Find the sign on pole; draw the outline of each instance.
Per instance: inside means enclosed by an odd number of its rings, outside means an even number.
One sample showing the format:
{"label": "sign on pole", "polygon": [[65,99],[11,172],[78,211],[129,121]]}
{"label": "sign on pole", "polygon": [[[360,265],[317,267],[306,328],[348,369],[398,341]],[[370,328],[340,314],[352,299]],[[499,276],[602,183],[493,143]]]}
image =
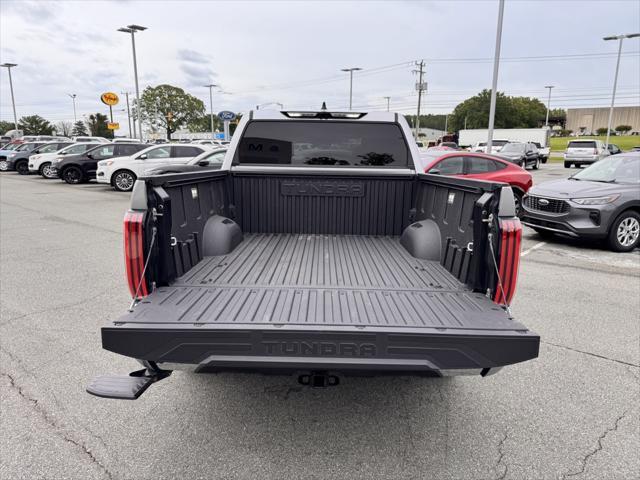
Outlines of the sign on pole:
{"label": "sign on pole", "polygon": [[110,122],[107,124],[107,128],[110,130],[118,130],[120,127],[118,122]]}
{"label": "sign on pole", "polygon": [[119,102],[119,98],[117,94],[112,92],[106,92],[102,94],[100,98],[102,102],[106,105],[110,106],[110,107],[118,104]]}
{"label": "sign on pole", "polygon": [[231,121],[235,119],[236,118],[236,114],[230,111],[222,111],[218,113],[218,117],[222,120],[225,121]]}

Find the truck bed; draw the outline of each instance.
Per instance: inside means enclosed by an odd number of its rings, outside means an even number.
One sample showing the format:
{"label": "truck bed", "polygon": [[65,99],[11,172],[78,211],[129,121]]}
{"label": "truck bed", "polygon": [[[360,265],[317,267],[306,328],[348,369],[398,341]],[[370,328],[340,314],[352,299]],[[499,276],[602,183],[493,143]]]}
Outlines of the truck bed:
{"label": "truck bed", "polygon": [[149,360],[176,368],[176,364],[193,364],[200,371],[231,369],[289,372],[310,371],[336,371],[359,375],[384,372],[425,374],[449,371],[487,372],[494,368],[534,358],[538,355],[539,337],[509,317],[506,311],[483,294],[470,291],[438,262],[421,260],[410,256],[395,236],[362,236],[295,234],[247,234],[233,252],[227,255],[205,257],[192,269],[169,286],[161,287],[139,302],[132,311],[101,330],[104,349],[135,358]]}
{"label": "truck bed", "polygon": [[173,324],[177,325],[210,324],[263,324],[321,326],[364,326],[463,329],[503,331],[526,330],[523,326],[510,319],[504,310],[496,305],[484,295],[471,292],[439,263],[414,258],[402,247],[397,237],[289,234],[249,234],[230,255],[206,257],[169,287],[162,287],[147,297],[130,313],[117,321],[132,324]]}

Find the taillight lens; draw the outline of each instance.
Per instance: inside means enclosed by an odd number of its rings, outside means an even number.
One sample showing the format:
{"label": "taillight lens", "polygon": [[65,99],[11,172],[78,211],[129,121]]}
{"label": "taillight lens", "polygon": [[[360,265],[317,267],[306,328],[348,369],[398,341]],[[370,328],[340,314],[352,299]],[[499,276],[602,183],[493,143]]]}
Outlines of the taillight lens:
{"label": "taillight lens", "polygon": [[499,219],[500,234],[499,257],[499,275],[502,282],[502,290],[497,282],[496,286],[494,298],[495,303],[505,305],[510,304],[514,296],[516,287],[519,268],[522,228],[519,218],[512,218],[508,219]]}
{"label": "taillight lens", "polygon": [[126,212],[124,220],[124,251],[127,280],[132,299],[138,294],[138,297],[143,297],[148,295],[147,282],[143,275],[144,265],[144,245],[143,238],[144,232],[143,228],[144,212]]}

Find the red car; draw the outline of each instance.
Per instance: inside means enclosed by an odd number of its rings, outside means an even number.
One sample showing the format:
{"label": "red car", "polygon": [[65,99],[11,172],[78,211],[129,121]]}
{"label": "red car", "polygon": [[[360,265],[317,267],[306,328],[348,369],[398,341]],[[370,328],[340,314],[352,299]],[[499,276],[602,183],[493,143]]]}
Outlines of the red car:
{"label": "red car", "polygon": [[481,153],[473,153],[457,151],[437,151],[429,149],[422,156],[425,173],[434,173],[444,175],[452,175],[506,183],[512,186],[515,197],[517,213],[520,213],[522,197],[533,184],[532,175],[519,166],[508,161],[494,156]]}

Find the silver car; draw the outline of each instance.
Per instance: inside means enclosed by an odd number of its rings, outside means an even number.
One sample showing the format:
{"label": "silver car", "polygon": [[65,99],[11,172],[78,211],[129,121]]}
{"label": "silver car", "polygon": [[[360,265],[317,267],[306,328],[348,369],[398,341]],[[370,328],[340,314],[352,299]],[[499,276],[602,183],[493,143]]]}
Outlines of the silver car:
{"label": "silver car", "polygon": [[610,155],[610,153],[602,141],[594,139],[585,139],[583,140],[573,140],[568,143],[567,148],[564,154],[564,167],[569,168],[573,165],[578,167],[582,165],[591,164],[604,158],[605,157]]}
{"label": "silver car", "polygon": [[607,157],[566,179],[550,181],[533,186],[523,198],[523,210],[522,223],[529,226],[542,235],[560,234],[573,237],[580,237],[606,240],[610,248],[615,251],[629,251],[639,246],[640,242],[640,152],[629,152]]}

